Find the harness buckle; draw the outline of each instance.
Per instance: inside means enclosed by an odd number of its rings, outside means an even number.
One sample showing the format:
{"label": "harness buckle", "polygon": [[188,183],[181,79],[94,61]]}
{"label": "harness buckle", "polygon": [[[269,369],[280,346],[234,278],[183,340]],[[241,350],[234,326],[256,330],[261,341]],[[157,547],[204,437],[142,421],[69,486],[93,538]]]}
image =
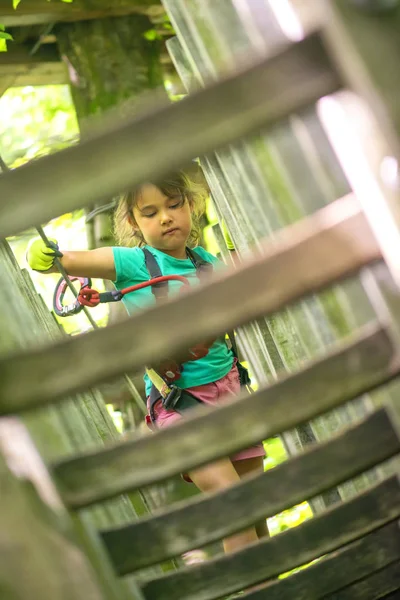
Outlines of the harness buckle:
{"label": "harness buckle", "polygon": [[181,397],[182,393],[182,389],[176,386],[170,386],[170,392],[164,397],[162,397],[162,401],[163,407],[167,410],[173,410],[179,401]]}

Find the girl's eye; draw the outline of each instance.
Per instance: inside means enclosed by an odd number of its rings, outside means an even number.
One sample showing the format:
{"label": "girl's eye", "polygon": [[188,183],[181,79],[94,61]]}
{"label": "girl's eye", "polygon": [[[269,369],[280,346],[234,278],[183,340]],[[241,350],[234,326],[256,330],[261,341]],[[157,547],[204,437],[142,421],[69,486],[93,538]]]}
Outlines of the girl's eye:
{"label": "girl's eye", "polygon": [[155,213],[147,214],[142,215],[146,218],[150,218],[154,217],[156,213],[154,212]]}
{"label": "girl's eye", "polygon": [[169,206],[173,209],[180,208],[182,205],[183,207],[184,199],[180,198],[179,198],[179,200],[175,200],[175,202]]}

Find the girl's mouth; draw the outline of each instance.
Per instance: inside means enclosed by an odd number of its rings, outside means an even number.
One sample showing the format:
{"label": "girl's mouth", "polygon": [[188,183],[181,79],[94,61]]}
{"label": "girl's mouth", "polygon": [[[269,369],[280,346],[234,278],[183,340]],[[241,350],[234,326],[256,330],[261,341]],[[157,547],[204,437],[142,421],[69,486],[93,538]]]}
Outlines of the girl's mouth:
{"label": "girl's mouth", "polygon": [[168,230],[163,233],[163,235],[171,235],[179,231],[179,229],[177,228],[172,228]]}

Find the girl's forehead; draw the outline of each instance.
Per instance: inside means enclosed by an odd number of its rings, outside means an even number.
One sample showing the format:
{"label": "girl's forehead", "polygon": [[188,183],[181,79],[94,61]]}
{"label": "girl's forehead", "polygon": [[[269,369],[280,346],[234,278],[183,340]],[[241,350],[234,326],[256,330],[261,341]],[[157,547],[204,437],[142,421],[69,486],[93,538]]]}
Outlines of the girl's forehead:
{"label": "girl's forehead", "polygon": [[160,189],[153,184],[149,183],[143,185],[137,195],[137,206],[139,209],[147,205],[157,205],[163,203],[168,198]]}

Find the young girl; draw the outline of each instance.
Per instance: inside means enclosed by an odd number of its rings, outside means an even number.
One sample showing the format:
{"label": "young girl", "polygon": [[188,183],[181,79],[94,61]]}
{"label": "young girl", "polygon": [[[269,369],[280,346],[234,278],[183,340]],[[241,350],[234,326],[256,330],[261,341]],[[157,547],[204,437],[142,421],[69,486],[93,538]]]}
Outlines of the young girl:
{"label": "young girl", "polygon": [[[204,192],[187,178],[183,172],[177,172],[161,182],[146,183],[121,198],[115,214],[115,236],[120,246],[101,248],[89,251],[57,251],[46,246],[41,239],[35,240],[30,246],[27,253],[28,262],[32,269],[49,273],[57,271],[54,265],[54,256],[59,254],[61,262],[67,273],[71,275],[112,280],[118,290],[149,280],[143,248],[147,249],[155,258],[163,275],[183,275],[194,285],[200,281],[194,264],[186,249],[195,247],[196,254],[204,261],[218,267],[219,260],[197,244],[200,236],[199,219],[203,213]],[[199,359],[185,362],[180,368],[180,377],[174,382],[176,386],[189,391],[196,399],[208,404],[218,404],[223,396],[239,394],[240,386],[236,360],[223,339],[218,339],[210,346],[206,355]],[[236,455],[190,471],[189,477],[202,492],[213,492],[231,486],[250,473],[261,472],[263,467],[264,448],[259,444],[241,452]],[[230,552],[239,549],[267,534],[266,521],[224,540],[224,550]],[[155,303],[156,299],[151,286],[124,296],[123,301],[130,315]],[[167,427],[183,417],[174,410],[165,410],[160,399],[154,407],[155,425],[159,428]],[[169,281],[168,297],[178,292],[182,285],[179,281]],[[151,390],[151,381],[145,376],[147,397]]]}

